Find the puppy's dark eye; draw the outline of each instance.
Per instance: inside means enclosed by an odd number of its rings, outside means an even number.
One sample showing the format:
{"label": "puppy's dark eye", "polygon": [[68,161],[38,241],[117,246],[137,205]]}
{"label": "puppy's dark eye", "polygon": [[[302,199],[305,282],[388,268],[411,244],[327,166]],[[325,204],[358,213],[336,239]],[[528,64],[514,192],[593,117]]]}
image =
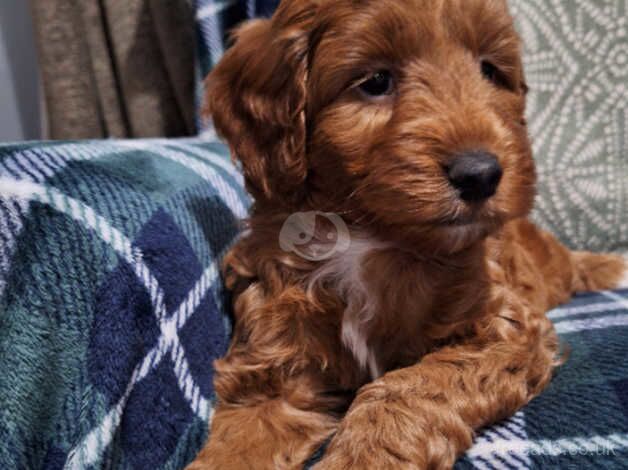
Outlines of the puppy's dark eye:
{"label": "puppy's dark eye", "polygon": [[503,87],[507,87],[508,85],[507,81],[497,66],[492,63],[488,61],[483,60],[481,63],[481,70],[482,74],[485,78],[493,83],[498,86]]}
{"label": "puppy's dark eye", "polygon": [[359,85],[359,89],[368,96],[377,97],[389,95],[393,92],[394,86],[394,82],[392,76],[388,71],[383,70],[377,72]]}

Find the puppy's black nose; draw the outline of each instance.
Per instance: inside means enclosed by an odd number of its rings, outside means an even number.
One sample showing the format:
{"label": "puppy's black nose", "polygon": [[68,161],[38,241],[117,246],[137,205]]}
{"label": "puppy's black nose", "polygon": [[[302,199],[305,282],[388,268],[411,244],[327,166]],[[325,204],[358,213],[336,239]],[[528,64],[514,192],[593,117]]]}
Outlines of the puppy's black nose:
{"label": "puppy's black nose", "polygon": [[483,201],[493,196],[496,192],[502,177],[503,173],[502,169],[495,155],[485,151],[477,150],[462,153],[455,156],[453,162],[447,169],[447,173],[449,180],[454,187],[459,190],[461,198],[466,201]]}

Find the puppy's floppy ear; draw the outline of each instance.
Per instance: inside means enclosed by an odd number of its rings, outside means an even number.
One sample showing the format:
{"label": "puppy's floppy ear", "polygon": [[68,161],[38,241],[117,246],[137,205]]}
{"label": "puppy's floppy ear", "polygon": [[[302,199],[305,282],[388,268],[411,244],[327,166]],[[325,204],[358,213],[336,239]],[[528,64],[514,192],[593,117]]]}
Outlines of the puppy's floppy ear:
{"label": "puppy's floppy ear", "polygon": [[259,19],[246,23],[236,31],[234,44],[207,79],[205,112],[212,116],[217,132],[228,141],[233,157],[241,161],[248,189],[258,202],[269,201],[288,204],[298,198],[307,174],[305,108],[309,35],[316,10],[315,0],[294,0],[282,2],[272,19]]}

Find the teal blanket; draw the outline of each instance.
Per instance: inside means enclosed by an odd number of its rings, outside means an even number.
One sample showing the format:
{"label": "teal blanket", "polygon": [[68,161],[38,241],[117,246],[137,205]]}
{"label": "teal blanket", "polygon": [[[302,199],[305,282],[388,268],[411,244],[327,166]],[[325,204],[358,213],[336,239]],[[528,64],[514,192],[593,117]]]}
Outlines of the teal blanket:
{"label": "teal blanket", "polygon": [[[199,140],[154,140],[0,145],[0,469],[180,469],[193,458],[205,441],[213,402],[211,361],[225,352],[230,334],[229,299],[223,289],[218,267],[220,259],[238,234],[238,219],[246,215],[249,202],[242,188],[240,175],[230,164],[223,145]],[[548,468],[627,469],[628,463],[628,291],[582,295],[550,314],[560,335],[573,351],[568,363],[560,369],[547,391],[511,419],[477,435],[475,447],[458,463],[458,469]]]}
{"label": "teal blanket", "polygon": [[228,343],[229,323],[218,263],[238,232],[238,220],[246,215],[248,202],[239,177],[221,144],[192,141],[113,141],[74,143],[50,143],[0,146],[0,469],[122,468],[149,469],[179,468],[191,460],[206,437],[208,420],[212,409],[212,360],[224,354]]}

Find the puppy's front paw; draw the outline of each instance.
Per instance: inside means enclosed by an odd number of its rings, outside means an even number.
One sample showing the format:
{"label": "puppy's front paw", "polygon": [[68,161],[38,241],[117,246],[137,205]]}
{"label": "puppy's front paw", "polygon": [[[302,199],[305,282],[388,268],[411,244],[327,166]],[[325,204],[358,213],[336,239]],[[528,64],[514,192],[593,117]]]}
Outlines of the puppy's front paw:
{"label": "puppy's front paw", "polygon": [[[343,421],[338,432],[330,444],[323,458],[313,469],[318,470],[343,470],[352,468],[417,470],[428,467],[429,458],[425,444],[426,433],[413,410],[409,410],[403,403],[389,399],[362,400],[358,398]],[[443,461],[443,465],[429,468],[450,468],[451,464],[448,459]]]}
{"label": "puppy's front paw", "polygon": [[314,470],[361,469],[443,470],[452,468],[459,453],[469,448],[472,442],[472,430],[443,396],[422,396],[416,388],[407,386],[407,371],[401,370],[389,374],[362,388],[340,426],[325,455]]}

